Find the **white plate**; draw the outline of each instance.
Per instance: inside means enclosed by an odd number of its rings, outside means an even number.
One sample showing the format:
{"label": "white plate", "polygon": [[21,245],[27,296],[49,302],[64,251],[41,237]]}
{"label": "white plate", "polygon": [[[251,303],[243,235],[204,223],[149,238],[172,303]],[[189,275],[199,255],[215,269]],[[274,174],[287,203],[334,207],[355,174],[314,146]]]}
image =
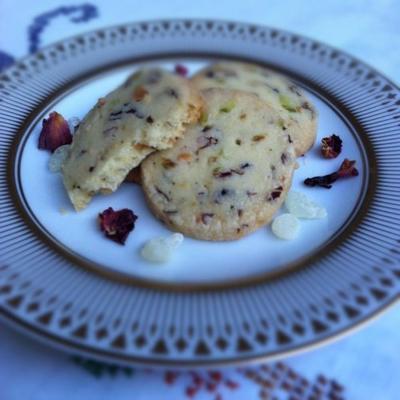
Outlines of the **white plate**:
{"label": "white plate", "polygon": [[[399,296],[399,235],[396,225],[400,221],[399,184],[400,139],[399,124],[400,90],[374,70],[348,55],[317,42],[286,32],[238,23],[190,20],[149,22],[108,28],[63,41],[27,58],[0,75],[0,310],[3,317],[27,333],[61,348],[114,362],[159,365],[216,365],[279,356],[323,342],[363,322],[394,301]],[[87,209],[79,213],[73,211],[58,175],[50,173],[47,167],[49,154],[36,148],[43,117],[55,109],[66,117],[82,117],[97,99],[119,84],[126,75],[143,64],[155,64],[171,69],[178,62],[190,67],[192,72],[217,58],[249,60],[275,69],[289,76],[303,87],[319,111],[318,136],[315,147],[300,160],[292,186],[328,209],[328,218],[321,220],[302,220],[300,237],[292,241],[278,240],[267,226],[236,242],[205,242],[187,238],[173,259],[167,264],[157,266],[140,259],[139,251],[145,240],[170,233],[147,209],[140,187],[128,183],[111,196],[97,196]],[[109,207],[133,209],[139,218],[125,245],[120,246],[104,238],[96,225],[97,214]],[[307,177],[334,172],[345,157],[356,161],[360,176],[337,181],[331,190],[305,187],[302,182]],[[344,143],[342,155],[335,160],[323,160],[319,154],[319,140],[334,133],[340,135]]]}
{"label": "white plate", "polygon": [[[38,151],[37,145],[41,127],[41,120],[34,126],[21,155],[21,188],[32,213],[48,234],[77,255],[97,264],[99,268],[120,272],[130,276],[166,282],[170,284],[197,283],[217,284],[264,274],[268,271],[276,271],[312,255],[339,234],[351,220],[362,200],[369,170],[366,156],[361,143],[351,126],[323,101],[315,95],[307,93],[319,112],[319,122],[318,137],[312,150],[304,157],[299,158],[299,168],[295,173],[292,189],[303,192],[328,209],[328,218],[321,220],[302,220],[301,233],[295,241],[284,241],[275,237],[268,226],[238,241],[228,242],[207,242],[187,238],[174,259],[162,266],[155,266],[141,258],[139,251],[146,241],[156,236],[165,236],[171,233],[147,208],[141,188],[136,185],[128,184],[110,196],[97,196],[87,209],[76,214],[66,194],[60,175],[51,174],[47,167],[49,153]],[[132,66],[128,66],[82,83],[66,97],[52,104],[51,108],[68,118],[74,116],[82,118],[98,99],[121,84],[132,70]],[[110,206],[115,209],[130,208],[140,217],[124,248],[106,239],[98,232],[97,215]],[[337,170],[344,158],[354,159],[361,174],[358,178],[338,181],[331,190],[306,187],[303,182],[305,178],[330,173]],[[338,159],[328,161],[320,156],[320,141],[333,133],[339,134],[343,141],[343,152]],[[171,70],[177,62],[184,63],[192,73],[202,66],[207,65],[210,61],[195,62],[182,58],[169,62],[155,63]],[[205,263],[204,254],[208,257]]]}

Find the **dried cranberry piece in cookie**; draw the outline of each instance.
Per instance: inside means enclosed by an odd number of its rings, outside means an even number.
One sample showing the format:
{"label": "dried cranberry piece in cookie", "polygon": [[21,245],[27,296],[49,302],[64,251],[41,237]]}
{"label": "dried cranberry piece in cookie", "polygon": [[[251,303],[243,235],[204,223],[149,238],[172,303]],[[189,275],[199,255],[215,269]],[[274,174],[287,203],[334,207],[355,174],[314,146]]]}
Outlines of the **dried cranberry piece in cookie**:
{"label": "dried cranberry piece in cookie", "polygon": [[72,141],[72,137],[68,123],[61,114],[55,112],[51,112],[48,119],[44,119],[42,123],[42,128],[39,139],[39,149],[49,150],[53,152],[59,147],[63,145],[70,144]]}
{"label": "dried cranberry piece in cookie", "polygon": [[100,225],[100,229],[104,232],[106,237],[120,244],[124,245],[125,242],[130,232],[134,229],[135,223],[138,217],[131,210],[127,209],[123,209],[116,211],[112,210],[114,209],[110,207],[101,213],[100,212],[98,217]]}
{"label": "dried cranberry piece in cookie", "polygon": [[336,135],[333,134],[332,136],[326,137],[321,140],[322,145],[321,148],[321,152],[324,158],[330,159],[335,158],[341,153],[342,147],[342,141],[340,137]]}

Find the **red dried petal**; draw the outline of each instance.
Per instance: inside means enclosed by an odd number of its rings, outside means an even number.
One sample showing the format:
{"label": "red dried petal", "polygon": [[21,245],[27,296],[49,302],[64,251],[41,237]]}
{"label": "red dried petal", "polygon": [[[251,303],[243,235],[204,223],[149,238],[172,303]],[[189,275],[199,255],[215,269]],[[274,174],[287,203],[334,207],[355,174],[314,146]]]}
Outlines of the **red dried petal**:
{"label": "red dried petal", "polygon": [[197,138],[197,143],[198,143],[200,147],[197,149],[196,154],[198,154],[200,150],[204,149],[210,146],[212,146],[218,144],[219,141],[218,138],[217,138],[210,136],[201,136]]}
{"label": "red dried petal", "polygon": [[304,184],[311,187],[318,186],[330,189],[335,181],[340,178],[355,176],[359,174],[355,166],[356,161],[352,160],[345,159],[342,163],[338,171],[332,173],[327,175],[314,177],[305,179]]}
{"label": "red dried petal", "polygon": [[114,209],[110,207],[101,213],[100,213],[98,217],[99,218],[100,228],[105,234],[106,237],[120,244],[124,244],[130,232],[134,229],[135,223],[138,217],[129,209],[123,209],[116,211],[112,210]]}
{"label": "red dried petal", "polygon": [[48,119],[44,119],[42,123],[42,128],[39,139],[39,149],[49,150],[53,152],[59,147],[63,145],[70,144],[72,141],[72,137],[69,126],[67,122],[62,115],[56,112],[51,112]]}
{"label": "red dried petal", "polygon": [[188,68],[185,66],[181,64],[176,64],[175,67],[175,73],[183,77],[186,77],[188,74]]}
{"label": "red dried petal", "polygon": [[355,167],[356,160],[351,160],[345,159],[341,165],[337,173],[338,173],[339,177],[344,178],[342,177],[358,176],[359,172]]}
{"label": "red dried petal", "polygon": [[272,201],[280,197],[281,194],[283,190],[283,187],[281,186],[274,188],[273,190],[269,195],[267,198],[267,201]]}
{"label": "red dried petal", "polygon": [[341,153],[342,147],[342,141],[340,137],[334,134],[329,137],[326,137],[321,140],[322,143],[321,152],[324,158],[326,158],[330,159],[335,158]]}
{"label": "red dried petal", "polygon": [[225,171],[221,171],[220,168],[215,168],[213,172],[213,176],[217,178],[225,178],[233,176],[233,174],[240,175],[244,175],[245,171],[243,171],[251,166],[252,165],[248,163],[244,163],[239,166],[239,168],[234,169],[234,168]]}
{"label": "red dried petal", "polygon": [[332,187],[332,183],[333,183],[338,179],[338,175],[336,172],[331,174],[323,176],[318,176],[310,178],[305,179],[304,182],[305,185],[313,187],[318,186],[323,187],[329,189]]}
{"label": "red dried petal", "polygon": [[214,177],[223,179],[224,178],[233,176],[231,170],[227,171],[223,171],[221,172],[220,173],[219,168],[218,168],[214,170],[213,175]]}

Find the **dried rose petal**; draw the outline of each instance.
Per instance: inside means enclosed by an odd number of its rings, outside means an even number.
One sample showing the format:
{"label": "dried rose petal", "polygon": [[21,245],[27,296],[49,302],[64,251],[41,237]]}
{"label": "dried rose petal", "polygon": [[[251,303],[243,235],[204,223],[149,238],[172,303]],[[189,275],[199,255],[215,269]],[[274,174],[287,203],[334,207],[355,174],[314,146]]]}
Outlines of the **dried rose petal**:
{"label": "dried rose petal", "polygon": [[328,159],[335,158],[341,153],[342,147],[342,141],[340,137],[336,135],[333,134],[332,136],[326,137],[321,140],[322,143],[321,150],[323,157]]}
{"label": "dried rose petal", "polygon": [[281,186],[274,188],[273,190],[267,198],[267,201],[272,201],[280,197],[282,193],[283,189],[283,187]]}
{"label": "dried rose petal", "polygon": [[138,217],[129,209],[123,209],[116,211],[112,210],[114,209],[110,207],[101,213],[100,213],[98,217],[100,225],[100,229],[104,232],[106,237],[120,244],[124,244],[130,232],[134,229],[135,223]]}
{"label": "dried rose petal", "polygon": [[219,168],[218,168],[214,170],[213,175],[214,177],[218,178],[222,178],[231,177],[232,175],[232,174],[231,170],[227,171],[219,171]]}
{"label": "dried rose petal", "polygon": [[44,119],[42,123],[42,128],[39,139],[39,149],[49,150],[53,152],[59,147],[63,145],[70,144],[72,141],[72,137],[68,123],[63,117],[62,115],[56,112],[51,112],[48,119]]}
{"label": "dried rose petal", "polygon": [[218,138],[216,138],[212,136],[201,136],[197,138],[197,145],[198,143],[200,147],[197,149],[196,153],[197,155],[199,151],[208,147],[211,146],[218,144],[219,141]]}
{"label": "dried rose petal", "polygon": [[328,175],[322,176],[318,176],[310,178],[308,178],[304,180],[304,184],[311,187],[318,186],[323,187],[329,189],[332,187],[332,183],[336,181],[338,177],[337,173],[335,172],[333,173]]}
{"label": "dried rose petal", "polygon": [[233,174],[239,175],[243,175],[245,172],[241,169],[247,168],[247,165],[246,167],[237,169],[232,169],[224,171],[220,171],[220,169],[218,168],[214,169],[213,174],[214,177],[219,178],[224,178],[233,176]]}
{"label": "dried rose petal", "polygon": [[304,184],[311,187],[318,186],[330,189],[335,181],[340,178],[355,176],[359,174],[355,166],[356,161],[352,160],[345,159],[340,166],[339,170],[327,175],[323,176],[318,176],[310,178],[305,179]]}
{"label": "dried rose petal", "polygon": [[244,170],[252,166],[250,163],[246,162],[247,163],[243,163],[238,167],[240,168],[232,168],[223,172],[219,167],[215,168],[213,172],[213,176],[217,178],[224,178],[233,176],[233,174],[240,175],[244,175],[245,171]]}
{"label": "dried rose petal", "polygon": [[188,74],[188,68],[185,66],[181,64],[176,64],[174,70],[175,68],[175,73],[183,77],[186,77]]}
{"label": "dried rose petal", "polygon": [[337,173],[340,178],[354,176],[358,176],[359,174],[358,170],[355,167],[356,160],[352,160],[345,159],[342,163]]}

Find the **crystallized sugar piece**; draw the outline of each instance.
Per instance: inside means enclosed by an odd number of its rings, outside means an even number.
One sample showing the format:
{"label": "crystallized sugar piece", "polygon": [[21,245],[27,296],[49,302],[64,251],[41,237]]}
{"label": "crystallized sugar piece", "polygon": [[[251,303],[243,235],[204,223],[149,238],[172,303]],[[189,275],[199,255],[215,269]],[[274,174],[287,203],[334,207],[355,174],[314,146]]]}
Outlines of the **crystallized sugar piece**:
{"label": "crystallized sugar piece", "polygon": [[170,236],[166,237],[160,237],[154,238],[146,242],[142,249],[140,253],[142,257],[148,261],[156,263],[163,263],[168,261],[171,257],[174,251],[180,246],[183,241],[184,237],[181,233],[175,233]]}
{"label": "crystallized sugar piece", "polygon": [[65,145],[58,147],[52,154],[48,162],[48,166],[49,170],[53,173],[57,173],[61,172],[61,169],[62,165],[68,156],[70,149],[70,145]]}
{"label": "crystallized sugar piece", "polygon": [[288,213],[277,216],[272,223],[271,227],[272,231],[278,238],[286,240],[291,240],[297,237],[298,233],[299,233],[300,225],[299,221],[296,216]]}
{"label": "crystallized sugar piece", "polygon": [[303,193],[295,191],[290,191],[287,196],[285,201],[285,205],[288,211],[295,216],[299,218],[310,219],[326,218],[327,212],[325,208],[319,205],[310,199]]}

